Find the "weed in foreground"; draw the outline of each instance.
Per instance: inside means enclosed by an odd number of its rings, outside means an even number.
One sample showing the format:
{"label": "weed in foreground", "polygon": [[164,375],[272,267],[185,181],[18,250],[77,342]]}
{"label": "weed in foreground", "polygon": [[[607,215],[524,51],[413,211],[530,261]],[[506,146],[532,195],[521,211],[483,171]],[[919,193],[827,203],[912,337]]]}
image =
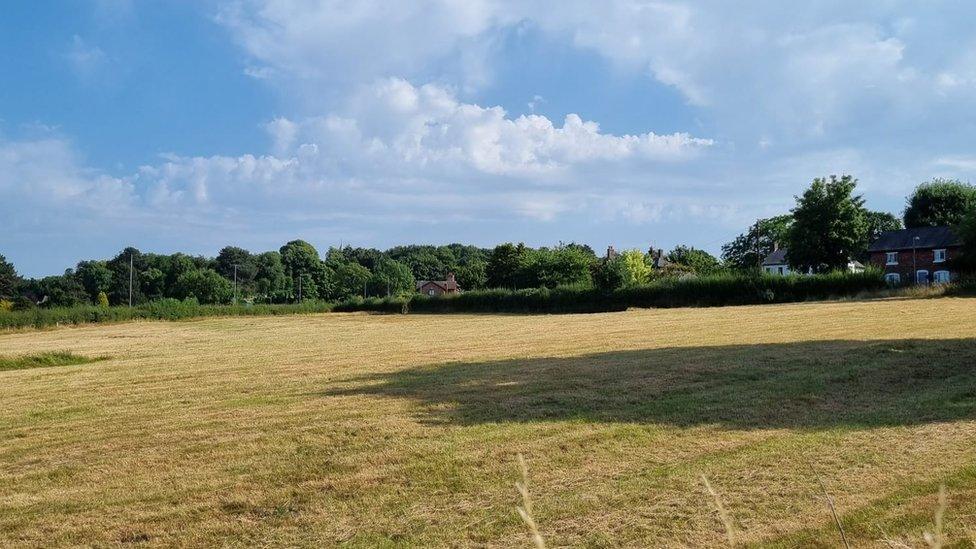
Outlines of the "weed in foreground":
{"label": "weed in foreground", "polygon": [[520,469],[521,477],[521,481],[516,481],[515,485],[522,498],[522,505],[516,508],[517,512],[527,527],[534,543],[537,549],[545,549],[545,542],[539,530],[532,514],[532,504],[528,489],[528,473],[526,463],[522,454],[518,454],[518,464]]}

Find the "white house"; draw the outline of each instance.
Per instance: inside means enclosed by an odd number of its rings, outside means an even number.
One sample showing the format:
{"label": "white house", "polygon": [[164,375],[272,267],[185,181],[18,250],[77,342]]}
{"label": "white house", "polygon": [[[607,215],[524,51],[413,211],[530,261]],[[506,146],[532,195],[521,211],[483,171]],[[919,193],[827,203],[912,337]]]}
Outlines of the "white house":
{"label": "white house", "polygon": [[[779,275],[788,275],[793,273],[790,268],[787,259],[787,249],[783,248],[775,248],[764,260],[762,264],[762,268],[765,273]],[[864,265],[859,262],[854,260],[849,260],[846,271],[855,273],[864,271]],[[807,274],[813,274],[811,269]]]}

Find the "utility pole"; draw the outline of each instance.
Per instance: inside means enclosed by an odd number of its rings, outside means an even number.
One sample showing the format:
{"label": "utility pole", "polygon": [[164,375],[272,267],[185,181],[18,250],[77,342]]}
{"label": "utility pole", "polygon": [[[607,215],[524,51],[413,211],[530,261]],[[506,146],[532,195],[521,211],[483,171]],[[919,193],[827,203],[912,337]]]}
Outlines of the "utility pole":
{"label": "utility pole", "polygon": [[366,299],[367,295],[367,281],[364,280],[363,287],[363,298]]}
{"label": "utility pole", "polygon": [[133,255],[130,251],[130,268],[129,285],[129,289],[128,304],[130,308],[132,307],[133,287]]}
{"label": "utility pole", "polygon": [[299,282],[298,287],[298,302],[301,303],[302,299],[302,278],[300,274],[298,281]]}
{"label": "utility pole", "polygon": [[237,274],[238,264],[233,264],[234,272],[234,305],[236,305],[238,300],[238,289]]}

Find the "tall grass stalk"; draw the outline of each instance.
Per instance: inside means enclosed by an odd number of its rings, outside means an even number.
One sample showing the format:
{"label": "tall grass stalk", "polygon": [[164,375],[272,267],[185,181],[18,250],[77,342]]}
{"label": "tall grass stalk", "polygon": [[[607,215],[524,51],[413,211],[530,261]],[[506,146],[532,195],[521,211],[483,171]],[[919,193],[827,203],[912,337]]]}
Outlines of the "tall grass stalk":
{"label": "tall grass stalk", "polygon": [[537,549],[545,549],[546,545],[532,514],[532,504],[528,488],[528,472],[526,463],[521,452],[517,457],[519,467],[521,475],[521,480],[515,483],[516,488],[521,495],[522,505],[516,508],[517,512],[528,529],[534,544]]}
{"label": "tall grass stalk", "polygon": [[935,527],[933,532],[923,532],[923,538],[931,549],[942,549],[944,542],[943,525],[945,512],[947,507],[947,497],[945,485],[940,485],[938,499],[938,503],[934,518],[934,525]]}
{"label": "tall grass stalk", "polygon": [[808,466],[816,478],[834,521],[837,528],[843,544],[846,549],[850,549],[850,545],[848,541],[841,521],[836,511],[836,508],[833,499],[829,493],[821,476],[817,473],[812,464],[808,464]]}
{"label": "tall grass stalk", "polygon": [[736,531],[732,520],[721,499],[704,474],[700,477],[703,482],[707,492],[711,496],[720,520],[723,525],[727,538],[730,547],[735,547],[736,543],[735,539],[736,535]]}

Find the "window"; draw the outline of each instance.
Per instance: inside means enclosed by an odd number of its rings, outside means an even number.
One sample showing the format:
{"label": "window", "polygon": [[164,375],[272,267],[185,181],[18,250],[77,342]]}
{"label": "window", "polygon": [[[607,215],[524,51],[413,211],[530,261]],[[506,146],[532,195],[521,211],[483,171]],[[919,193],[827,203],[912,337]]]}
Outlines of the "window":
{"label": "window", "polygon": [[898,265],[898,252],[886,252],[886,265]]}
{"label": "window", "polygon": [[927,284],[929,281],[929,272],[926,270],[917,270],[916,273],[916,283],[921,284]]}
{"label": "window", "polygon": [[429,289],[428,291],[428,295],[430,296],[434,296],[435,294],[435,290],[433,289]]}
{"label": "window", "polygon": [[950,283],[951,278],[950,271],[941,270],[943,271],[936,271],[933,276],[934,282],[940,284]]}
{"label": "window", "polygon": [[889,273],[885,275],[885,280],[888,284],[892,285],[896,285],[900,283],[900,274],[896,273]]}
{"label": "window", "polygon": [[935,249],[934,252],[934,263],[941,263],[946,261],[946,249]]}
{"label": "window", "polygon": [[778,266],[778,273],[779,275],[783,275],[784,273],[784,267],[780,266],[779,268]]}

